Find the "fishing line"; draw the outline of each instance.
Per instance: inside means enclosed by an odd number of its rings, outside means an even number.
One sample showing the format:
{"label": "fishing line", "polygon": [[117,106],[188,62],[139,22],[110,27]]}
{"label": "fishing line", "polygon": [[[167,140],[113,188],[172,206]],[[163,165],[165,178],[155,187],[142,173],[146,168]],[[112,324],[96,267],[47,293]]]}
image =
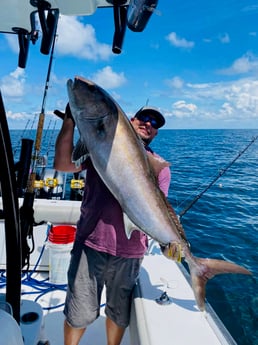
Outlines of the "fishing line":
{"label": "fishing line", "polygon": [[25,134],[25,133],[27,130],[29,124],[31,120],[29,119],[28,119],[24,129],[21,134],[20,137],[20,138],[17,142],[15,148],[13,152],[13,154],[14,158],[19,147],[19,142],[22,141],[20,140],[24,138]]}
{"label": "fishing line", "polygon": [[31,124],[30,130],[33,130],[34,128],[34,127],[37,117],[37,115],[39,114],[35,113]]}
{"label": "fishing line", "polygon": [[[48,132],[49,131],[52,120],[50,118],[50,122],[49,120],[48,125],[44,133],[43,140],[42,139],[43,144],[45,142],[47,142],[47,138]],[[48,144],[49,146],[49,141]]]}
{"label": "fishing line", "polygon": [[50,149],[53,145],[52,146],[54,139],[54,134],[57,122],[57,120],[55,120],[52,130],[50,134],[50,136],[48,142],[46,154],[48,158],[48,156],[50,151]]}
{"label": "fishing line", "polygon": [[180,220],[198,200],[209,190],[220,177],[224,175],[227,171],[244,153],[253,143],[257,140],[258,136],[256,136],[252,138],[252,139],[244,149],[238,153],[236,157],[224,168],[219,171],[219,172],[211,182],[203,189],[201,193],[200,193],[191,201],[187,207],[182,210],[179,214],[179,216]]}
{"label": "fishing line", "polygon": [[[200,185],[196,187],[194,191],[183,200],[180,202],[177,202],[177,206],[176,208],[178,209],[188,202],[188,200],[190,200],[195,197],[196,194],[203,190],[204,186],[206,186],[209,182],[207,179],[207,182],[203,182],[199,184]],[[213,177],[217,176],[217,174],[214,174]],[[178,201],[178,197],[177,200]]]}

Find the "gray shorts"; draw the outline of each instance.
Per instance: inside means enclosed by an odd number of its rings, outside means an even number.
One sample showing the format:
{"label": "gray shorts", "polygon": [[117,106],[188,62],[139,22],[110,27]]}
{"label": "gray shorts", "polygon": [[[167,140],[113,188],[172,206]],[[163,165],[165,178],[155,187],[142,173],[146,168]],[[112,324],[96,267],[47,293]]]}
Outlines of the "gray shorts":
{"label": "gray shorts", "polygon": [[106,287],[106,295],[105,314],[120,327],[127,327],[129,324],[132,295],[133,289],[138,276],[142,259],[130,258],[130,259],[118,257],[105,253],[96,251],[84,245],[76,242],[71,253],[71,260],[68,272],[68,282],[64,313],[66,317],[66,321],[74,328],[84,328],[97,319],[100,313],[101,294],[105,284]]}

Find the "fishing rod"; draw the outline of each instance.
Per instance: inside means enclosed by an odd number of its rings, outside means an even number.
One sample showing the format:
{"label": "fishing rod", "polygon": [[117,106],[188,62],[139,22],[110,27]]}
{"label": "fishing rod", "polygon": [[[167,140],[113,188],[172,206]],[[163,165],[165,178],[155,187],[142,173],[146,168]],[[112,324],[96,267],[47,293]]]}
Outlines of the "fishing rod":
{"label": "fishing rod", "polygon": [[[36,176],[36,170],[37,160],[39,156],[41,146],[42,136],[44,126],[45,114],[45,107],[50,78],[51,71],[54,53],[55,43],[56,39],[54,39],[53,42],[50,55],[50,59],[47,74],[44,91],[43,99],[42,103],[41,112],[39,116],[38,124],[37,128],[35,144],[34,149],[34,154],[32,158],[32,172],[31,172],[27,188],[27,192],[32,193],[34,193],[34,183]],[[56,34],[55,32],[55,36],[56,38]]]}
{"label": "fishing rod", "polygon": [[[57,21],[56,23],[53,35],[54,39],[53,40],[46,79],[42,103],[41,112],[39,117],[34,148],[34,152],[31,161],[31,171],[29,175],[26,190],[24,194],[23,204],[20,210],[21,227],[22,249],[22,266],[23,268],[26,264],[29,269],[29,255],[33,252],[34,248],[33,230],[34,220],[34,213],[33,206],[35,194],[35,187],[37,162],[39,155],[41,146],[42,136],[44,126],[45,114],[45,107],[51,72],[53,60],[56,39],[57,25]],[[32,239],[32,248],[30,249],[27,242],[27,237]]]}
{"label": "fishing rod", "polygon": [[209,183],[207,187],[193,199],[185,209],[180,212],[178,216],[179,216],[180,220],[192,206],[200,199],[203,195],[221,176],[225,174],[228,169],[235,163],[237,159],[239,159],[248,148],[257,140],[258,136],[256,136],[252,138],[252,139],[244,149],[238,153],[238,154],[225,168],[220,170],[217,176]]}

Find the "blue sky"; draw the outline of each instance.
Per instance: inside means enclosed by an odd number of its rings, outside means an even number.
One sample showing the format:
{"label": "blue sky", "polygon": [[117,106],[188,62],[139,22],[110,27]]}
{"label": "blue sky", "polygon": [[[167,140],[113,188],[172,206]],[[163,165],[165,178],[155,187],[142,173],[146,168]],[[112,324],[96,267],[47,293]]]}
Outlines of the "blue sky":
{"label": "blue sky", "polygon": [[[110,8],[98,9],[92,16],[78,17],[60,15],[58,33],[52,69],[45,107],[46,121],[56,121],[53,110],[57,108],[63,110],[67,101],[66,81],[78,74],[94,81],[107,90],[130,118],[142,105],[148,104],[159,108],[166,118],[166,128],[184,129],[207,128],[258,128],[258,6],[256,2],[248,0],[216,0],[205,1],[159,0],[157,10],[152,16],[145,30],[140,33],[135,33],[127,29],[121,55],[112,54],[113,22],[113,14]],[[49,59],[49,56],[40,54],[40,38],[35,45],[31,44],[26,69],[17,68],[18,54],[17,36],[13,35],[0,34],[0,85],[8,118],[9,128],[14,129],[32,125],[41,110]],[[57,127],[62,122],[57,119]]]}

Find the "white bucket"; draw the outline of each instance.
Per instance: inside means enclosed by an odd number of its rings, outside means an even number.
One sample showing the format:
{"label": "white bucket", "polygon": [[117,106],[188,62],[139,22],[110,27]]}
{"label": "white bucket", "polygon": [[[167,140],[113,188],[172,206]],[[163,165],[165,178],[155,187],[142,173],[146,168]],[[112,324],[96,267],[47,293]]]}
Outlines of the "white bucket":
{"label": "white bucket", "polygon": [[49,282],[55,284],[67,284],[67,273],[70,261],[70,256],[71,250],[73,246],[73,243],[63,244],[56,244],[49,242],[48,241],[49,255]]}

